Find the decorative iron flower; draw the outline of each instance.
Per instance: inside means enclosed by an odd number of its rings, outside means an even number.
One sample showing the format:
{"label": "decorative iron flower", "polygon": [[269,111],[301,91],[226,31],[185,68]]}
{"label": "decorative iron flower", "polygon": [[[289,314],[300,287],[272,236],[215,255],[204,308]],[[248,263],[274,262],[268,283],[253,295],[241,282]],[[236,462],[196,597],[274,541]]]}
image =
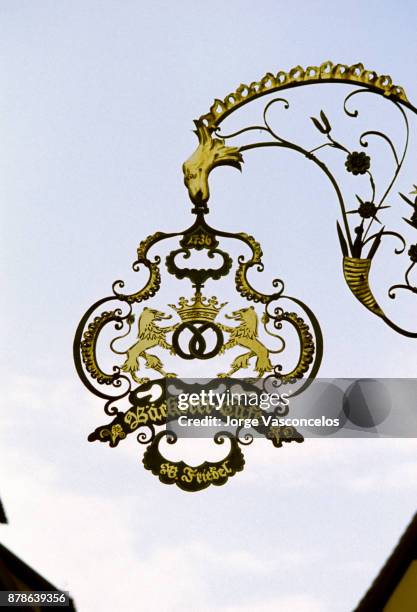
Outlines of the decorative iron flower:
{"label": "decorative iron flower", "polygon": [[360,215],[362,219],[373,219],[380,223],[382,222],[378,219],[376,215],[380,210],[385,209],[390,207],[388,206],[379,206],[375,205],[375,203],[367,201],[363,201],[360,197],[356,195],[359,202],[359,206],[358,209],[352,210],[346,214],[351,214],[356,213]]}
{"label": "decorative iron flower", "polygon": [[370,157],[363,152],[356,152],[356,151],[348,154],[345,164],[347,171],[355,175],[361,174],[365,174],[370,167]]}
{"label": "decorative iron flower", "polygon": [[413,263],[417,263],[417,244],[413,244],[415,245],[411,245],[408,251],[408,256],[409,254],[410,259]]}
{"label": "decorative iron flower", "polygon": [[358,208],[358,212],[361,217],[365,219],[368,219],[374,217],[377,211],[377,209],[376,205],[372,202],[362,202]]}

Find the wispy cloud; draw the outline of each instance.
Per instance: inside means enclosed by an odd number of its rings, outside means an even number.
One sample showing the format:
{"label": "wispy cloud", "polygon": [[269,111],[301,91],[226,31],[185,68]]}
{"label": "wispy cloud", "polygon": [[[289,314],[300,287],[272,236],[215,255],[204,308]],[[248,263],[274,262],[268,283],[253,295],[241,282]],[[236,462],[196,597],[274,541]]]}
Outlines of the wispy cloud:
{"label": "wispy cloud", "polygon": [[[375,490],[385,496],[387,512],[394,507],[392,489],[402,500],[403,515],[411,513],[410,486],[415,475],[414,440],[307,440],[302,444],[291,443],[278,450],[267,441],[257,440],[245,450],[247,469],[231,480],[230,486],[189,496],[173,487],[164,487],[139,465],[142,450],[134,439],[116,449],[86,442],[86,436],[104,416],[101,404],[67,380],[37,380],[27,377],[10,378],[4,389],[8,410],[1,428],[0,483],[11,524],[1,532],[3,541],[58,586],[72,591],[81,612],[121,609],[134,612],[141,601],[142,607],[171,612],[190,609],[245,612],[249,610],[342,611],[357,601],[396,541],[387,532],[385,548],[372,557],[373,535],[358,525],[357,547],[367,541],[368,553],[359,572],[356,562],[358,553],[350,534],[340,530],[340,524],[320,518],[330,486],[341,502],[358,512],[366,505],[368,516],[376,511]],[[345,552],[332,563],[334,583],[328,587],[324,598],[319,569],[333,555],[332,538]],[[335,591],[348,577],[351,591],[345,593],[346,602],[337,607]],[[194,440],[188,459],[208,452],[207,441]]]}

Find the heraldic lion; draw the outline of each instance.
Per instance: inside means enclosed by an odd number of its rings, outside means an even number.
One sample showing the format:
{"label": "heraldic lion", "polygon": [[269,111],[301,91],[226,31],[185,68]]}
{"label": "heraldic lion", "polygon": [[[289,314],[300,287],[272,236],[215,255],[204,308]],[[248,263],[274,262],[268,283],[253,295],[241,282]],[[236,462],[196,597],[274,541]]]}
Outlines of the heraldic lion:
{"label": "heraldic lion", "polygon": [[139,358],[142,357],[145,361],[145,367],[151,369],[155,370],[166,377],[176,377],[175,373],[168,373],[164,371],[162,362],[157,356],[147,352],[152,347],[158,346],[172,351],[172,346],[166,342],[166,334],[175,330],[177,324],[163,328],[156,325],[156,321],[170,319],[171,315],[167,315],[157,310],[145,307],[140,316],[138,322],[138,341],[134,344],[126,351],[127,357],[122,367],[122,371],[129,372],[135,381],[141,383],[147,379],[140,379],[136,377],[136,373],[139,368]]}
{"label": "heraldic lion", "polygon": [[269,350],[262,344],[258,338],[258,316],[253,306],[232,312],[232,315],[224,315],[228,318],[239,322],[238,326],[232,327],[220,324],[221,329],[231,335],[228,340],[221,349],[219,354],[235,346],[241,346],[250,350],[238,356],[234,359],[228,372],[219,374],[218,377],[231,377],[237,370],[248,368],[250,358],[256,357],[254,368],[261,378],[265,372],[272,371],[273,367],[269,357]]}

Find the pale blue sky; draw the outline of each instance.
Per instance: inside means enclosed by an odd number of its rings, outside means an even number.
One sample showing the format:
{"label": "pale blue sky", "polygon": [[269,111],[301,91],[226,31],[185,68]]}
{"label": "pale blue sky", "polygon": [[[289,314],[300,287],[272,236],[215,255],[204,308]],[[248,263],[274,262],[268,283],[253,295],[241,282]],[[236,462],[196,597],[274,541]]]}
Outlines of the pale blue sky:
{"label": "pale blue sky", "polygon": [[[226,486],[191,496],[160,484],[142,468],[135,439],[115,450],[86,442],[87,434],[104,420],[101,405],[78,383],[72,363],[72,336],[80,316],[91,302],[107,294],[115,278],[127,278],[139,241],[157,230],[184,229],[191,218],[180,166],[195,148],[192,120],[207,111],[213,100],[269,72],[330,60],[349,64],[361,61],[370,69],[389,74],[417,101],[415,73],[417,9],[415,2],[247,2],[13,1],[0,1],[0,199],[2,206],[3,417],[0,432],[0,491],[12,524],[1,529],[0,539],[56,584],[71,590],[81,612],[152,609],[170,612],[180,610],[338,612],[351,610],[374,578],[417,507],[415,441],[311,441],[277,450],[258,443],[247,451],[247,468]],[[213,172],[211,220],[216,227],[252,233],[263,243],[267,275],[283,277],[289,290],[312,306],[322,325],[326,340],[322,376],[416,376],[416,342],[399,337],[353,300],[343,282],[336,232],[337,207],[329,185],[304,160],[262,152],[246,154],[243,174],[226,167]],[[386,297],[386,277],[394,275],[389,244],[375,273],[376,294],[390,311],[412,327],[416,304],[406,295],[393,304]],[[326,86],[305,96],[296,108],[305,116],[336,107],[342,93]],[[409,163],[398,188],[407,191],[416,180],[417,123],[414,119]],[[396,199],[393,220],[410,212]],[[394,261],[398,281],[406,261]],[[397,134],[397,121],[389,115],[388,126]],[[371,123],[380,110],[367,107]],[[283,114],[283,131],[293,126]],[[302,89],[291,93],[295,106]]]}

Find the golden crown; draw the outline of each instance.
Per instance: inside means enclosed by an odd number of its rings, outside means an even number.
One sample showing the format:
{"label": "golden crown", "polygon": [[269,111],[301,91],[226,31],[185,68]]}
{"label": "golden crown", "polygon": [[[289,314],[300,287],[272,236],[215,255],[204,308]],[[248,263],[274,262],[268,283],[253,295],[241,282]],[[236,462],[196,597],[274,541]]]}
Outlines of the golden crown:
{"label": "golden crown", "polygon": [[197,292],[193,298],[189,301],[184,297],[179,297],[178,306],[171,304],[167,304],[176,311],[182,321],[187,321],[198,320],[210,322],[213,322],[219,312],[227,303],[218,304],[218,299],[214,296],[210,298],[203,297],[201,293]]}

